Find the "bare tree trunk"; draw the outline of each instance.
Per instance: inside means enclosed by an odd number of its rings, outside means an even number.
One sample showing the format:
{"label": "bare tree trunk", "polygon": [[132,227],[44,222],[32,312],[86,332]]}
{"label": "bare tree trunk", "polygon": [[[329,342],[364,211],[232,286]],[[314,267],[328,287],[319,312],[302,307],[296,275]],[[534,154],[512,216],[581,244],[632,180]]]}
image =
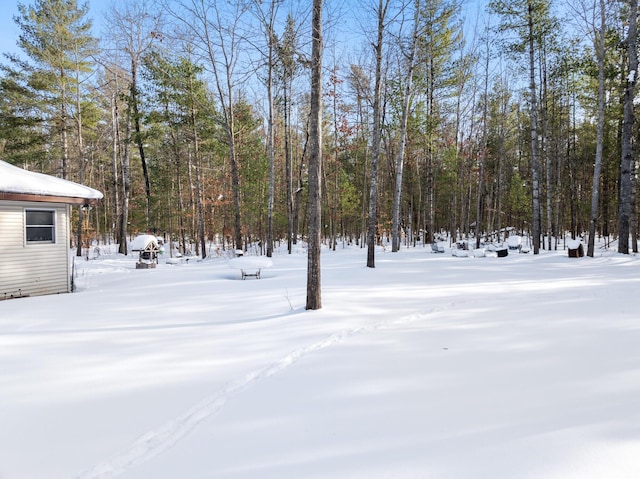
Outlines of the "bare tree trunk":
{"label": "bare tree trunk", "polygon": [[268,204],[267,244],[266,256],[271,258],[273,251],[273,213],[275,190],[275,167],[274,144],[274,122],[273,87],[273,43],[272,41],[273,35],[271,32],[269,41],[268,80],[268,106],[269,110],[268,115],[268,144],[269,166],[269,181]]}
{"label": "bare tree trunk", "polygon": [[131,66],[132,82],[130,94],[130,99],[133,110],[133,114],[135,134],[135,140],[140,156],[145,188],[146,205],[145,214],[147,227],[151,227],[151,189],[150,180],[145,153],[140,120],[137,79],[138,70],[137,59],[132,58]]}
{"label": "bare tree trunk", "polygon": [[[85,157],[83,131],[82,114],[79,71],[78,65],[76,65],[76,83],[77,87],[76,94],[76,124],[77,132],[79,176],[78,180],[80,184],[84,183],[85,161]],[[77,235],[76,256],[82,256],[82,244],[83,240],[82,236],[83,222],[83,215],[84,211],[81,205],[78,209]]]}
{"label": "bare tree trunk", "polygon": [[630,215],[631,211],[631,175],[633,156],[633,148],[632,141],[634,121],[634,107],[633,103],[635,92],[638,62],[636,46],[637,38],[637,24],[638,0],[628,0],[629,6],[628,36],[625,41],[627,47],[629,67],[624,97],[624,113],[622,135],[620,186],[619,225],[619,236],[618,253],[629,254]]}
{"label": "bare tree trunk", "polygon": [[[232,11],[232,9],[224,10],[222,6],[215,2],[192,2],[184,0],[180,1],[171,2],[161,1],[163,7],[182,23],[188,32],[193,36],[192,41],[197,49],[203,51],[207,58],[214,77],[214,86],[220,103],[222,123],[225,130],[231,173],[232,191],[234,210],[234,236],[235,248],[242,249],[243,243],[240,204],[240,179],[236,146],[236,140],[234,102],[234,71],[237,61],[238,38],[239,34],[238,24],[244,9],[236,10],[235,17],[228,16],[223,18],[224,14]],[[176,10],[176,6],[182,7],[187,14],[182,14]]]}
{"label": "bare tree trunk", "polygon": [[528,4],[529,53],[530,87],[531,145],[531,154],[533,210],[533,226],[532,230],[533,242],[533,254],[539,254],[540,244],[541,225],[540,204],[539,173],[539,161],[537,123],[537,97],[535,77],[534,33],[533,16],[533,6],[530,0]]}
{"label": "bare tree trunk", "polygon": [[118,192],[119,188],[118,161],[118,157],[120,141],[119,134],[119,121],[117,101],[118,101],[118,85],[117,76],[114,76],[115,84],[111,99],[112,129],[112,181],[113,223],[112,228],[116,242],[120,237],[120,223],[118,222],[120,205]]}
{"label": "bare tree trunk", "polygon": [[[274,31],[275,16],[277,12],[278,2],[269,2],[267,5],[268,11],[263,13],[262,6],[262,2],[258,0],[255,3],[258,18],[263,27],[267,43],[266,61],[267,73],[266,85],[267,91],[268,114],[267,139],[267,151],[269,159],[269,179],[267,209],[267,226],[266,249],[266,256],[271,257],[273,253],[273,215],[275,191],[275,168],[274,135],[275,108],[274,103],[274,68],[276,64],[276,60],[277,38]],[[287,167],[287,173],[291,172]]]}
{"label": "bare tree trunk", "polygon": [[414,5],[414,23],[410,50],[405,59],[407,63],[406,81],[402,109],[402,114],[400,128],[400,143],[398,147],[398,154],[396,164],[396,174],[393,209],[392,232],[392,252],[396,252],[400,250],[399,228],[401,208],[405,145],[406,141],[410,101],[412,93],[412,80],[415,60],[415,53],[418,37],[418,21],[420,13],[420,0],[415,0]]}
{"label": "bare tree trunk", "polygon": [[300,210],[302,203],[301,201],[303,188],[304,187],[303,170],[305,164],[305,160],[308,156],[307,152],[309,141],[309,127],[310,117],[308,117],[305,130],[307,135],[301,157],[298,166],[297,178],[298,180],[298,187],[295,192],[294,198],[295,198],[294,204],[293,231],[293,244],[297,244],[297,237],[300,230]]}
{"label": "bare tree trunk", "polygon": [[138,77],[140,62],[145,53],[149,51],[156,40],[161,37],[162,14],[157,11],[153,12],[149,9],[150,3],[146,1],[124,2],[118,5],[110,5],[106,19],[109,31],[118,50],[126,54],[129,59],[129,72],[131,76],[131,81],[128,100],[129,104],[128,116],[135,134],[127,136],[127,141],[133,141],[139,152],[144,180],[146,205],[145,216],[147,227],[150,226],[151,190],[149,174],[145,154],[139,108],[139,93]]}
{"label": "bare tree trunk", "polygon": [[310,140],[311,144],[309,164],[309,209],[308,213],[309,221],[309,235],[306,310],[316,310],[321,308],[321,273],[320,264],[321,242],[321,187],[320,183],[322,167],[322,50],[323,46],[322,29],[322,0],[313,0],[312,38],[311,79],[310,132]]}
{"label": "bare tree trunk", "polygon": [[124,154],[122,158],[122,202],[120,211],[119,244],[119,253],[126,255],[128,254],[127,236],[129,200],[131,187],[130,168],[130,147],[131,125],[129,111],[127,114],[124,150]]}
{"label": "bare tree trunk", "polygon": [[630,227],[630,231],[632,246],[632,252],[637,254],[638,250],[637,220],[636,187],[637,182],[636,177],[636,168],[637,162],[633,157],[631,167],[631,190]]}
{"label": "bare tree trunk", "polygon": [[[195,173],[196,178],[195,183],[196,189],[195,193],[196,197],[197,219],[197,227],[198,239],[200,243],[201,255],[202,259],[206,258],[206,242],[204,224],[204,210],[202,198],[201,161],[199,151],[199,140],[196,117],[196,112],[192,101],[190,111],[193,140]],[[191,77],[189,78],[190,84],[192,83]],[[189,90],[193,90],[192,85]]]}
{"label": "bare tree trunk", "polygon": [[367,243],[368,248],[367,261],[367,267],[375,268],[375,260],[376,231],[377,221],[377,210],[378,166],[380,153],[382,94],[382,75],[383,47],[385,23],[386,12],[389,4],[389,0],[379,0],[379,4],[377,12],[378,16],[378,26],[376,43],[374,46],[376,57],[376,66],[374,94],[373,117],[372,148],[371,170],[369,202],[369,213]]}
{"label": "bare tree trunk", "polygon": [[287,86],[288,80],[286,80],[283,89],[284,115],[284,135],[286,182],[287,220],[287,250],[290,255],[292,253],[293,235],[293,221],[294,207],[293,203],[294,199],[293,194],[293,167],[291,147],[290,127],[289,123],[290,119],[288,90]]}
{"label": "bare tree trunk", "polygon": [[592,190],[588,245],[587,250],[587,256],[593,257],[595,252],[595,246],[596,226],[598,215],[600,177],[602,164],[604,133],[605,86],[604,69],[606,14],[605,16],[605,0],[600,0],[600,28],[595,40],[596,51],[598,66],[598,110],[596,152]]}
{"label": "bare tree trunk", "polygon": [[67,123],[68,117],[67,109],[66,90],[67,82],[64,69],[61,69],[61,97],[60,116],[61,130],[62,152],[62,165],[61,177],[64,179],[68,179],[69,148],[68,145],[68,127]]}
{"label": "bare tree trunk", "polygon": [[490,55],[489,40],[487,40],[487,46],[485,64],[484,103],[482,113],[482,139],[480,155],[480,161],[479,176],[476,209],[476,248],[480,248],[482,228],[482,223],[484,184],[484,175],[486,159],[486,154],[488,138],[488,126],[487,122],[488,110],[488,92]]}
{"label": "bare tree trunk", "polygon": [[542,94],[543,132],[543,152],[545,164],[546,203],[546,218],[547,222],[546,226],[547,248],[550,252],[552,248],[553,225],[552,220],[553,215],[552,200],[553,189],[551,183],[552,173],[551,165],[550,144],[549,119],[549,107],[547,75],[547,63],[546,45],[541,60],[542,82]]}

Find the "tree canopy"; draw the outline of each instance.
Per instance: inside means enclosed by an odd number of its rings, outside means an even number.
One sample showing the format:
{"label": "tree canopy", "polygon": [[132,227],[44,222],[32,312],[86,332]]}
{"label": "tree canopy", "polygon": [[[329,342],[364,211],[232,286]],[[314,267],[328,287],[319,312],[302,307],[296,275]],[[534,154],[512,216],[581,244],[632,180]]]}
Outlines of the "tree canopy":
{"label": "tree canopy", "polygon": [[[564,238],[599,235],[637,250],[634,140],[637,135],[634,113],[637,40],[635,30],[636,0],[609,2],[601,17],[599,0],[573,0],[561,9],[547,0],[491,0],[485,12],[471,12],[455,0],[371,0],[357,5],[322,5],[323,55],[322,71],[314,73],[313,6],[287,0],[269,2],[146,0],[133,8],[120,1],[109,4],[105,18],[92,18],[88,4],[69,0],[36,0],[18,5],[19,54],[6,55],[0,71],[0,150],[2,158],[15,164],[88,184],[105,192],[105,200],[81,220],[77,241],[125,241],[128,235],[149,231],[171,240],[171,254],[192,252],[204,256],[240,249],[269,254],[281,240],[289,250],[316,235],[334,249],[341,241],[367,247],[367,265],[374,266],[374,248],[393,244],[393,251],[447,237],[452,241],[501,242],[514,231],[529,238],[534,248],[558,248]],[[311,77],[322,73],[320,105],[312,104]],[[322,112],[317,128],[312,122]]]}

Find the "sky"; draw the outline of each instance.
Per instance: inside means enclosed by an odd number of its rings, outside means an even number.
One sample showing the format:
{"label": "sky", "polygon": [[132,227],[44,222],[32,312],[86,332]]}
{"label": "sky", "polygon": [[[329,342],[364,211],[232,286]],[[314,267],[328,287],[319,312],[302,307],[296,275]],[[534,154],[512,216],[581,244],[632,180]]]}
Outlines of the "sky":
{"label": "sky", "polygon": [[[14,16],[18,16],[18,2],[15,0],[0,0],[0,5],[3,13],[0,17],[0,52],[5,53],[5,52],[18,53],[16,45],[19,33],[19,29],[13,20]],[[89,12],[94,21],[94,28],[97,36],[100,32],[100,18],[104,9],[110,2],[110,0],[89,0]],[[477,14],[483,10],[486,2],[483,0],[468,0],[463,3],[467,18],[467,24],[473,27]],[[355,7],[349,5],[354,0],[340,0],[340,2],[350,13],[357,15],[361,7],[359,2],[355,2]],[[30,5],[32,1],[24,0],[22,3]],[[332,0],[325,0],[327,4],[332,3]],[[348,28],[342,28],[342,30],[348,31]]]}
{"label": "sky", "polygon": [[[19,15],[18,3],[22,3],[29,6],[33,3],[29,0],[24,0],[21,2],[14,0],[0,0],[0,6],[2,9],[2,15],[0,15],[0,53],[20,53],[16,45],[20,31],[13,18]],[[94,19],[94,27],[95,29],[105,3],[109,0],[89,0],[89,11],[90,17]],[[99,34],[99,25],[98,27],[96,34]]]}
{"label": "sky", "polygon": [[0,17],[0,44],[0,52],[7,53],[5,52],[17,53],[17,49],[16,44],[19,33],[19,29],[13,20],[14,16],[18,15],[17,1],[12,0],[0,0],[0,4],[2,8],[3,13]]}

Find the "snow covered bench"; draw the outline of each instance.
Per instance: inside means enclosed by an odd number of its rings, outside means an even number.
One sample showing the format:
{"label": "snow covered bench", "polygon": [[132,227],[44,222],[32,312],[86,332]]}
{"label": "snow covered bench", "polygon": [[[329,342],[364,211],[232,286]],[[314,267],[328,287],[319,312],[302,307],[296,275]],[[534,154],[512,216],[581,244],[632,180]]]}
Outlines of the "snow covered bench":
{"label": "snow covered bench", "polygon": [[461,248],[452,248],[451,250],[452,256],[457,257],[468,257],[469,255],[469,251]]}
{"label": "snow covered bench", "polygon": [[507,238],[507,245],[509,250],[516,250],[520,251],[522,247],[522,239],[520,236],[516,235],[512,235]]}
{"label": "snow covered bench", "polygon": [[240,257],[233,258],[228,261],[228,266],[232,269],[240,270],[242,279],[244,280],[248,277],[254,277],[259,280],[261,276],[261,269],[272,267],[272,262],[269,258],[261,257],[240,256]]}
{"label": "snow covered bench", "polygon": [[435,242],[432,242],[431,245],[432,253],[444,253],[444,247],[437,244],[439,243]]}
{"label": "snow covered bench", "polygon": [[255,272],[248,272],[243,269],[241,269],[242,278],[243,280],[247,277],[256,277],[256,279],[260,279],[260,277],[261,269],[256,269]]}

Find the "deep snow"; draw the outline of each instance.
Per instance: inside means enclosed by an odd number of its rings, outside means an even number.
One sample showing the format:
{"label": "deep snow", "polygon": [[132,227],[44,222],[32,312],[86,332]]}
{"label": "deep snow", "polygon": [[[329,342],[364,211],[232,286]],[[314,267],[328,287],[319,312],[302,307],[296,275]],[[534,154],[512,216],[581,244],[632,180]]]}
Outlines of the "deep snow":
{"label": "deep snow", "polygon": [[278,252],[260,280],[245,279],[222,258],[172,265],[161,263],[154,270],[135,270],[136,256],[101,255],[97,260],[76,260],[78,293],[0,301],[0,479],[28,479],[375,478],[543,478],[547,479],[640,478],[640,318],[636,300],[640,285],[639,258],[600,250],[596,258],[568,258],[566,251],[464,259],[418,247],[394,253],[377,249],[375,269],[366,268],[366,250],[354,247],[322,252],[322,310],[305,312],[306,256],[300,246],[292,256]]}

